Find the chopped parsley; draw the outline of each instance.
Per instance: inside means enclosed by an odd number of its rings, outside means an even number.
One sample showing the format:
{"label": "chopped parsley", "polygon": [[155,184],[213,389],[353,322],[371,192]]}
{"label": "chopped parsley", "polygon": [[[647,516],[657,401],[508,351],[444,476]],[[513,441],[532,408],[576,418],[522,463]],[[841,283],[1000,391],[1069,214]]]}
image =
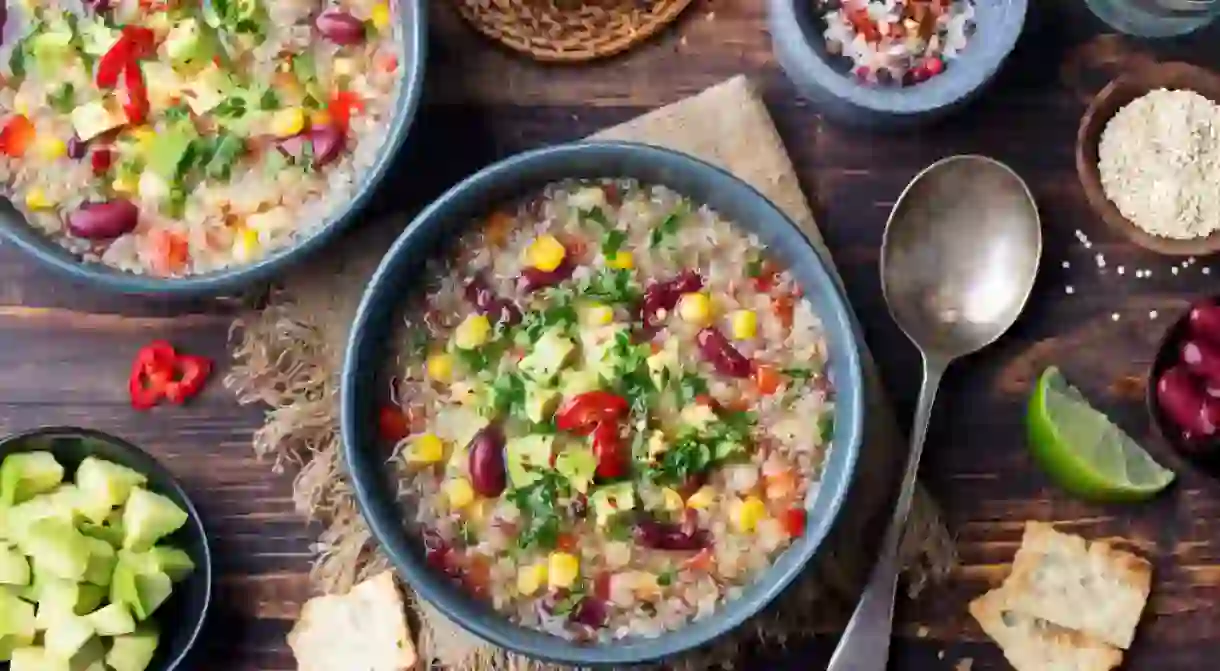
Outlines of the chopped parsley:
{"label": "chopped parsley", "polygon": [[649,244],[650,248],[654,249],[660,246],[665,242],[676,234],[684,218],[689,214],[689,208],[684,204],[675,209],[660,222],[650,233]]}
{"label": "chopped parsley", "polygon": [[163,115],[167,122],[174,123],[190,120],[190,109],[186,104],[182,103],[171,107],[164,111]]}
{"label": "chopped parsley", "polygon": [[657,584],[662,587],[666,587],[672,584],[676,578],[677,572],[673,567],[668,567],[658,574],[657,579]]}
{"label": "chopped parsley", "polygon": [[697,374],[690,372],[686,372],[681,377],[675,390],[679,406],[684,406],[695,402],[696,397],[709,394],[709,388],[707,382]]}
{"label": "chopped parsley", "polygon": [[834,428],[834,415],[831,413],[827,413],[818,419],[818,426],[819,434],[823,443],[827,443],[833,438]]}
{"label": "chopped parsley", "polygon": [[477,544],[478,540],[476,532],[471,527],[468,523],[464,521],[460,525],[458,530],[460,538],[465,546],[469,547]]}
{"label": "chopped parsley", "polygon": [[498,357],[501,353],[498,349],[486,346],[469,349],[453,348],[459,360],[466,369],[473,373],[479,373],[487,370],[497,361]]}
{"label": "chopped parsley", "polygon": [[757,278],[762,275],[763,267],[763,260],[759,254],[751,254],[746,263],[746,272],[748,277],[753,278]]}
{"label": "chopped parsley", "polygon": [[632,276],[631,271],[626,269],[604,269],[597,273],[580,281],[578,291],[582,296],[613,304],[620,303],[633,303],[640,297],[640,291]]}
{"label": "chopped parsley", "polygon": [[518,546],[523,550],[535,547],[548,550],[552,549],[556,546],[560,530],[560,521],[557,508],[560,496],[567,488],[567,481],[555,471],[547,470],[540,470],[538,479],[529,485],[508,491],[506,496],[511,503],[517,507],[529,521],[518,537]]}
{"label": "chopped parsley", "polygon": [[687,433],[681,437],[662,454],[656,466],[650,473],[653,480],[659,484],[680,485],[686,482],[690,477],[705,472],[712,464],[714,459],[713,442],[706,437],[693,433]]}
{"label": "chopped parsley", "polygon": [[620,513],[612,516],[608,519],[603,528],[603,533],[609,538],[616,541],[626,541],[631,539],[633,526],[631,516],[625,513]]}
{"label": "chopped parsley", "polygon": [[219,116],[234,119],[240,119],[244,117],[248,111],[247,102],[244,96],[240,95],[234,95],[227,98],[214,108],[213,113]]}
{"label": "chopped parsley", "polygon": [[204,167],[205,174],[211,179],[228,181],[231,177],[233,169],[244,152],[245,146],[243,141],[235,135],[223,133],[214,139],[209,159]]}
{"label": "chopped parsley", "polygon": [[612,258],[618,254],[626,240],[628,236],[623,231],[617,230],[610,230],[604,235],[601,249],[602,253],[607,259]]}
{"label": "chopped parsley", "polygon": [[794,367],[780,369],[782,374],[794,380],[807,380],[817,376],[817,371],[810,368]]}
{"label": "chopped parsley", "polygon": [[75,90],[73,84],[69,82],[65,84],[53,93],[48,96],[47,100],[51,107],[61,114],[66,114],[70,113],[75,105]]}
{"label": "chopped parsley", "polygon": [[259,99],[258,104],[259,109],[265,111],[273,111],[279,109],[281,105],[280,100],[276,92],[272,89],[268,87],[262,94]]}
{"label": "chopped parsley", "polygon": [[526,387],[524,379],[520,373],[510,372],[501,375],[496,378],[489,388],[489,408],[498,416],[509,415],[525,417]]}
{"label": "chopped parsley", "polygon": [[579,217],[582,222],[590,221],[604,228],[610,228],[611,224],[605,214],[600,207],[595,207],[588,209],[579,211]]}
{"label": "chopped parsley", "polygon": [[531,311],[524,314],[520,327],[530,343],[535,342],[541,338],[543,334],[552,329],[558,327],[566,332],[571,330],[578,322],[578,315],[574,304],[574,296],[570,290],[553,288],[546,292],[545,298],[547,305],[541,310]]}

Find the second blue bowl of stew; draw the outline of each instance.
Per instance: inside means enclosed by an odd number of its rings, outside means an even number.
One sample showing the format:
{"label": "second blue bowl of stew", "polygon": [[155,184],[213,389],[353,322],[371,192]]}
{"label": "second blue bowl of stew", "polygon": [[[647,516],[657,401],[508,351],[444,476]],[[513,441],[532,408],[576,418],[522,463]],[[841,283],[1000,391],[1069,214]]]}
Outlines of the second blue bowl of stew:
{"label": "second blue bowl of stew", "polygon": [[752,617],[788,585],[815,555],[840,511],[856,466],[864,420],[858,338],[841,287],[803,233],[761,193],[716,167],[670,150],[625,143],[580,143],[538,150],[504,160],[461,182],[426,209],[398,238],[374,275],[359,307],[346,352],[341,399],[344,452],[356,497],[374,535],[415,591],[465,628],[496,645],[543,660],[576,665],[610,665],[654,661],[708,642]]}

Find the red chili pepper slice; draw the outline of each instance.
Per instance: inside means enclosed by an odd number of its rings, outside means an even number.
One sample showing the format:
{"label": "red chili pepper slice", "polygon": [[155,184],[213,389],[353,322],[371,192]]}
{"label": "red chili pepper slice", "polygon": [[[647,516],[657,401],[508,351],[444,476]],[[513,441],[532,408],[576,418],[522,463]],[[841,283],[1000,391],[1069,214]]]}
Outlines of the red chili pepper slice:
{"label": "red chili pepper slice", "polygon": [[556,415],[556,425],[560,430],[574,432],[586,435],[594,430],[596,425],[610,423],[626,414],[629,406],[625,399],[613,393],[599,390],[583,393],[571,398],[562,405]]}
{"label": "red chili pepper slice", "polygon": [[627,465],[622,453],[622,446],[619,436],[617,424],[611,421],[604,421],[596,425],[593,431],[592,443],[594,454],[598,461],[596,472],[597,476],[604,479],[612,479],[621,477],[625,475]]}
{"label": "red chili pepper slice", "polygon": [[119,77],[132,61],[133,45],[129,40],[121,36],[119,40],[99,59],[95,75],[95,82],[99,88],[108,89],[117,87]]}
{"label": "red chili pepper slice", "polygon": [[173,378],[176,354],[171,344],[162,340],[156,340],[141,348],[137,353],[129,379],[129,393],[131,404],[135,409],[144,410],[153,407],[165,394],[167,386]]}
{"label": "red chili pepper slice", "polygon": [[137,63],[133,59],[124,71],[123,76],[125,89],[121,98],[122,106],[129,121],[133,124],[143,123],[149,111],[149,102],[146,88],[142,72]]}
{"label": "red chili pepper slice", "polygon": [[166,385],[165,396],[171,403],[180,404],[197,395],[202,389],[212,369],[212,361],[206,357],[191,355],[179,355],[175,362],[175,367],[179,377],[171,381]]}

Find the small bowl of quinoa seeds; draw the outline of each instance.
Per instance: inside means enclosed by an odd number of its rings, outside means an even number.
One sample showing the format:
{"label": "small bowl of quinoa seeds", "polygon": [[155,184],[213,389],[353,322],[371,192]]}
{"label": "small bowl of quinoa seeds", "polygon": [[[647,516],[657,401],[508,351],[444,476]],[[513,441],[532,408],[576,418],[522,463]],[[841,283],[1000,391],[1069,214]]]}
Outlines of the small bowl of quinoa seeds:
{"label": "small bowl of quinoa seeds", "polygon": [[852,76],[862,83],[881,86],[917,84],[942,74],[966,47],[975,31],[975,9],[973,0],[815,0],[815,10],[825,21],[824,39],[827,53],[846,59]]}

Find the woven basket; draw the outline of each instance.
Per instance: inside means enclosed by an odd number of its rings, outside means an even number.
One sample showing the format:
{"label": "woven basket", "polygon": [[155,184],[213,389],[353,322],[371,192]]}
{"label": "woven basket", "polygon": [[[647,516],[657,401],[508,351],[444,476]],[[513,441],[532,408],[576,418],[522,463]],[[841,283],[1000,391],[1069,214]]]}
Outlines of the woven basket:
{"label": "woven basket", "polygon": [[620,53],[642,42],[676,19],[692,0],[456,0],[459,12],[477,31],[506,47],[540,61],[562,63],[586,62]]}

